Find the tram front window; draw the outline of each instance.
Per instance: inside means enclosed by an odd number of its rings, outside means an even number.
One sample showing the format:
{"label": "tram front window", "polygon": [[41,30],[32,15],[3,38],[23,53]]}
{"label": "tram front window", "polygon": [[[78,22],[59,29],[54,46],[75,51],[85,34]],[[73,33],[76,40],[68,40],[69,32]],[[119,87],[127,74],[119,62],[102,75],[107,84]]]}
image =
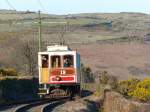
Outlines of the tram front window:
{"label": "tram front window", "polygon": [[42,68],[48,68],[49,62],[48,55],[42,55]]}
{"label": "tram front window", "polygon": [[51,59],[51,66],[52,68],[56,68],[61,67],[61,60],[60,56],[52,56]]}
{"label": "tram front window", "polygon": [[63,62],[65,63],[63,63],[64,67],[73,67],[73,56],[71,55],[65,55],[64,58]]}

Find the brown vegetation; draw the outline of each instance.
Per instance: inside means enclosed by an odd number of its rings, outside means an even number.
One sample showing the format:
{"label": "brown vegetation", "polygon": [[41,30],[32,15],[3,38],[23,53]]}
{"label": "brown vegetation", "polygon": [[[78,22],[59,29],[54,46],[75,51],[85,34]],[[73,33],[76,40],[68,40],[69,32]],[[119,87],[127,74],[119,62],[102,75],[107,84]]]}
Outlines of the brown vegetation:
{"label": "brown vegetation", "polygon": [[[60,40],[65,40],[65,43],[70,45],[71,48],[76,49],[81,53],[82,63],[83,63],[91,68],[93,72],[98,73],[101,71],[108,71],[110,75],[116,76],[121,79],[132,77],[138,77],[142,78],[150,75],[149,69],[150,69],[149,53],[150,51],[148,42],[149,38],[149,24],[148,26],[150,16],[145,14],[137,13],[130,13],[100,14],[96,13],[94,14],[83,14],[58,16],[54,15],[42,15],[42,21],[54,22],[59,20],[60,21],[67,21],[67,27],[64,35],[60,24],[42,24],[42,40],[43,50],[45,50],[47,45],[53,44],[53,42],[60,42]],[[0,66],[11,67],[24,72],[31,74],[35,74],[35,66],[37,58],[37,45],[35,44],[38,37],[38,29],[37,24],[33,23],[37,21],[37,13],[23,12],[18,13],[22,16],[21,20],[15,13],[11,19],[10,17],[16,11],[0,11],[0,20],[6,22],[1,22],[4,24],[0,24]],[[26,51],[29,53],[30,48],[32,52],[27,58],[23,52]],[[29,60],[33,60],[34,58],[34,62],[29,63]],[[12,24],[9,24],[11,20]],[[18,22],[19,24],[14,23]]]}

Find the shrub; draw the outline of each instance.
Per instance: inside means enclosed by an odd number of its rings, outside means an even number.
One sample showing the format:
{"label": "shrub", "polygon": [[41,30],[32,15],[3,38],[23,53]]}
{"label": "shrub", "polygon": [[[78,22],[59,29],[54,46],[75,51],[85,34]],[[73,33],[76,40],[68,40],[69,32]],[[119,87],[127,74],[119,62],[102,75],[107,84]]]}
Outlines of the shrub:
{"label": "shrub", "polygon": [[81,65],[82,79],[83,82],[86,83],[93,83],[95,81],[94,76],[94,75],[91,68],[89,67],[85,67],[82,63]]}
{"label": "shrub", "polygon": [[150,90],[148,90],[144,88],[137,88],[131,93],[130,94],[134,99],[146,102],[149,102],[150,100]]}
{"label": "shrub", "polygon": [[100,73],[100,79],[99,80],[101,84],[107,84],[109,79],[108,76],[108,72],[106,71],[102,71],[104,72]]}
{"label": "shrub", "polygon": [[121,81],[118,86],[117,91],[123,95],[126,96],[128,95],[128,91],[129,81]]}
{"label": "shrub", "polygon": [[128,94],[130,95],[128,96],[132,96],[134,99],[146,102],[150,102],[150,78],[147,78],[137,84],[136,89]]}
{"label": "shrub", "polygon": [[0,68],[0,76],[2,76],[4,72],[4,69]]}
{"label": "shrub", "polygon": [[129,97],[131,93],[135,90],[137,85],[140,81],[141,80],[135,79],[131,79],[129,84],[128,91],[128,95]]}
{"label": "shrub", "polygon": [[12,68],[1,68],[0,70],[0,74],[3,76],[17,76],[18,74],[16,70]]}
{"label": "shrub", "polygon": [[150,102],[150,78],[147,78],[141,81],[137,79],[133,79],[124,81],[121,81],[118,86],[118,89],[117,90],[122,94],[125,96],[127,96],[136,100],[146,102]]}
{"label": "shrub", "polygon": [[118,79],[114,76],[109,76],[108,84],[109,84],[112,89],[117,89],[118,83]]}
{"label": "shrub", "polygon": [[132,79],[130,80],[122,81],[118,84],[118,88],[117,89],[122,95],[127,96],[132,96],[130,95],[131,93],[131,92],[135,90],[138,83],[139,82],[141,81],[137,79]]}

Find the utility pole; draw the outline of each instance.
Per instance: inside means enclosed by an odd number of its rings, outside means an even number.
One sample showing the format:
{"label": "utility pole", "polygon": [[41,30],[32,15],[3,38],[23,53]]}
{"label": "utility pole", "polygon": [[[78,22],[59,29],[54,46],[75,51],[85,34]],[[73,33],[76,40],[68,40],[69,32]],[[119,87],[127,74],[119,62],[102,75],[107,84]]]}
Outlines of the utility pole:
{"label": "utility pole", "polygon": [[39,34],[38,39],[39,37],[38,41],[39,53],[41,50],[41,24],[42,26],[41,17],[41,12],[40,11],[38,12],[39,16],[39,31],[38,32]]}

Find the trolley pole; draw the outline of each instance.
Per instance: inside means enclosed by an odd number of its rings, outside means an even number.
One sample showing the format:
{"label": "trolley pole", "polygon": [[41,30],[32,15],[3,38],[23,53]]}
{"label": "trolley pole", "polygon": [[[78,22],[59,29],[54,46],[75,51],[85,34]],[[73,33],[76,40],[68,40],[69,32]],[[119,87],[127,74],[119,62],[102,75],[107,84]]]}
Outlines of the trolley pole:
{"label": "trolley pole", "polygon": [[41,24],[42,26],[41,18],[41,13],[42,12],[38,11],[39,19],[39,23],[38,34],[39,32],[38,36],[39,34],[38,39],[39,37],[38,41],[39,53],[41,50],[41,36],[42,38],[41,31]]}

